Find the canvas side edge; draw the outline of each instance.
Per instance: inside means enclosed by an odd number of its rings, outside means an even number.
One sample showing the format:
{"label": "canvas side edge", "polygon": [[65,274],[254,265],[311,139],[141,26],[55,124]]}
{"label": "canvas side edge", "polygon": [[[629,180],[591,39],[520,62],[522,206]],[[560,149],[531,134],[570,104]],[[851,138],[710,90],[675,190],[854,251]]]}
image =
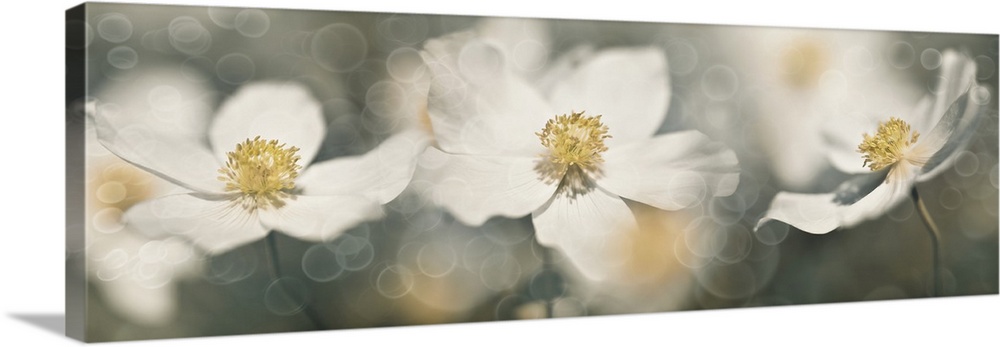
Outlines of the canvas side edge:
{"label": "canvas side edge", "polygon": [[66,108],[65,151],[65,205],[65,238],[66,242],[65,283],[65,336],[86,342],[86,294],[85,235],[84,231],[85,221],[85,115],[83,103],[85,99],[87,86],[86,71],[86,4],[82,4],[66,10],[65,65],[65,102]]}

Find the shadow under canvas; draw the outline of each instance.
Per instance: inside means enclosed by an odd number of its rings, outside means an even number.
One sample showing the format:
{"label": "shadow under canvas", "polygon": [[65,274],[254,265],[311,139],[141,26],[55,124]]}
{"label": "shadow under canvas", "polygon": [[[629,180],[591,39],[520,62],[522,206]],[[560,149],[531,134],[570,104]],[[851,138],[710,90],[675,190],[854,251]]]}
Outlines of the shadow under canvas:
{"label": "shadow under canvas", "polygon": [[59,335],[65,335],[65,315],[60,313],[32,313],[26,314],[18,313],[8,314],[14,318]]}

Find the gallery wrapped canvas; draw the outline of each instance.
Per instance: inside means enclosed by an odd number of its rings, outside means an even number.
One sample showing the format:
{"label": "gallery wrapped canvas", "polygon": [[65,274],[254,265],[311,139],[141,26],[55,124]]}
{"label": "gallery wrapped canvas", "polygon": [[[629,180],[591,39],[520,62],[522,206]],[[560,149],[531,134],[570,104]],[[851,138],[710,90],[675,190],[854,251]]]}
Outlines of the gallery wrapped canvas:
{"label": "gallery wrapped canvas", "polygon": [[998,198],[997,35],[815,29],[215,7],[88,3],[66,11],[67,335],[89,342],[568,317],[873,300],[998,294]]}

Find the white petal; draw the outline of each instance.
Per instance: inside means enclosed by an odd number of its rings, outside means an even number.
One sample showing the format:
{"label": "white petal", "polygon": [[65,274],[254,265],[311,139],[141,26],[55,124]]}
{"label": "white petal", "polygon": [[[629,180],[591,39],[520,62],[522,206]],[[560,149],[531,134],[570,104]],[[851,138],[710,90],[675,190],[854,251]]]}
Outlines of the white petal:
{"label": "white petal", "polygon": [[666,58],[662,51],[650,48],[641,49],[611,49],[599,51],[593,59],[587,61],[572,74],[556,85],[550,100],[555,112],[559,114],[584,111],[590,115],[603,115],[602,120],[608,127],[611,137],[606,143],[610,146],[615,143],[624,143],[649,137],[659,128],[666,115],[670,98],[669,80]]}
{"label": "white petal", "polygon": [[543,72],[533,80],[535,86],[541,91],[542,95],[550,96],[555,88],[571,75],[589,58],[595,54],[595,48],[589,45],[579,45],[562,54],[552,62],[548,64],[548,67]]}
{"label": "white petal", "polygon": [[597,179],[598,185],[617,195],[663,209],[674,210],[685,208],[696,204],[707,197],[731,195],[735,190],[738,182],[739,170],[737,158],[734,152],[721,143],[714,142],[698,131],[691,130],[657,136],[645,141],[639,141],[609,149],[604,155],[603,176]]}
{"label": "white petal", "polygon": [[284,200],[285,205],[276,209],[260,210],[261,223],[270,229],[276,230],[303,240],[315,242],[325,242],[334,239],[344,231],[363,222],[383,217],[381,206],[375,201],[362,196],[339,195],[331,196],[300,196]]}
{"label": "white petal", "polygon": [[849,203],[849,205],[840,208],[839,212],[841,221],[841,227],[852,227],[864,221],[877,218],[883,215],[900,202],[907,199],[916,177],[916,167],[909,165],[904,164],[896,166],[890,170],[885,178],[872,192],[860,197],[844,191],[845,184],[838,189],[839,196],[837,200],[843,203]]}
{"label": "white petal", "polygon": [[216,103],[217,94],[208,83],[194,81],[189,74],[198,74],[197,71],[185,69],[184,73],[177,73],[184,68],[178,64],[152,64],[147,67],[142,65],[131,69],[135,78],[127,81],[117,81],[113,83],[103,83],[93,93],[102,108],[108,106],[123,115],[128,115],[133,120],[163,132],[191,139],[200,139],[204,137]]}
{"label": "white petal", "polygon": [[263,227],[257,217],[223,196],[208,196],[197,194],[180,194],[166,196],[135,205],[125,213],[124,220],[139,231],[155,237],[167,235],[176,235],[186,238],[210,254],[218,254],[265,237],[268,231]]}
{"label": "white petal", "polygon": [[223,191],[224,184],[218,180],[220,164],[206,147],[188,137],[167,133],[151,126],[146,122],[136,119],[132,115],[101,112],[99,105],[98,110],[92,117],[98,139],[108,150],[124,160],[171,182],[196,191],[211,193]]}
{"label": "white petal", "polygon": [[538,92],[505,67],[502,52],[496,47],[476,38],[469,32],[450,35],[439,39],[428,41],[422,54],[432,73],[432,79],[428,96],[428,113],[436,140],[441,148],[450,153],[472,154],[535,155],[542,149],[536,134],[554,114]]}
{"label": "white petal", "polygon": [[965,55],[952,50],[948,50],[943,53],[939,76],[933,93],[934,97],[932,106],[929,113],[917,114],[914,121],[918,123],[920,130],[928,130],[938,124],[947,111],[960,96],[968,91],[975,81],[976,69],[976,63]]}
{"label": "white petal", "polygon": [[835,202],[835,194],[831,193],[825,194],[806,194],[786,192],[779,192],[773,199],[767,212],[758,222],[755,229],[772,220],[784,222],[799,229],[811,233],[820,234],[829,232],[841,226],[835,211],[840,205]]}
{"label": "white petal", "polygon": [[222,162],[226,162],[226,153],[235,150],[236,144],[259,136],[263,139],[276,140],[290,147],[298,147],[302,165],[308,165],[317,153],[323,139],[326,129],[320,105],[305,87],[290,83],[256,83],[242,87],[223,104],[210,128],[209,136],[215,154]]}
{"label": "white petal", "polygon": [[[865,134],[874,134],[878,129],[880,120],[876,117],[860,113],[851,114],[828,117],[827,121],[822,126],[822,135],[827,144],[823,148],[826,152],[828,158],[835,168],[844,173],[857,174],[870,173],[871,169],[864,165],[863,155],[857,151],[858,146],[862,141]],[[888,115],[881,121],[889,121]],[[814,152],[815,155],[821,155],[822,152]]]}
{"label": "white petal", "polygon": [[567,194],[557,194],[545,205],[532,214],[536,237],[540,244],[556,248],[564,253],[571,262],[587,277],[592,280],[601,280],[608,276],[626,260],[626,250],[616,238],[623,236],[624,231],[637,229],[637,223],[631,211],[621,198],[612,195],[595,186],[589,192],[571,197]]}
{"label": "white petal", "polygon": [[547,183],[541,179],[536,167],[539,158],[523,157],[480,156],[448,154],[432,147],[426,150],[420,160],[442,164],[438,167],[422,169],[421,176],[432,179],[434,184],[431,188],[432,200],[437,204],[445,207],[458,219],[468,225],[480,225],[492,216],[501,216],[515,218],[529,214],[547,201],[556,189],[557,183]]}
{"label": "white petal", "polygon": [[970,93],[966,92],[959,97],[944,114],[935,127],[925,136],[919,139],[913,150],[917,156],[926,159],[922,169],[923,173],[918,178],[921,182],[930,180],[945,169],[951,167],[951,163],[961,150],[965,148],[975,133],[986,112],[986,108],[973,101]]}
{"label": "white petal", "polygon": [[881,216],[898,203],[906,198],[914,181],[913,171],[911,167],[907,172],[896,172],[887,177],[885,171],[874,174],[858,176],[844,183],[834,193],[820,194],[806,194],[781,192],[776,195],[764,217],[759,220],[755,229],[772,220],[782,221],[803,231],[816,234],[824,234],[838,228],[847,228],[855,226],[863,221]]}
{"label": "white petal", "polygon": [[364,155],[334,159],[318,163],[307,167],[295,183],[302,188],[303,195],[348,195],[353,194],[364,195],[382,204],[387,203],[399,195],[409,183],[415,169],[417,157],[427,145],[429,139],[420,129],[414,129],[390,137],[377,147]]}
{"label": "white petal", "polygon": [[[809,112],[814,117],[820,117],[815,129],[823,135],[819,138],[825,146],[814,155],[826,156],[837,169],[845,173],[867,173],[871,170],[864,166],[862,154],[857,152],[857,148],[863,139],[863,135],[876,133],[881,122],[885,122],[894,117],[900,118],[910,124],[913,129],[923,133],[923,129],[918,127],[920,122],[914,119],[914,115],[930,105],[919,101],[914,108],[914,101],[919,99],[919,95],[912,92],[908,86],[893,82],[892,76],[885,76],[881,79],[869,76],[863,79],[853,78],[846,83],[851,86],[852,91],[847,97],[830,100],[812,106]],[[799,136],[815,136],[810,131]],[[778,127],[784,130],[780,122]]]}
{"label": "white petal", "polygon": [[[817,97],[811,94],[795,95],[783,89],[758,87],[750,98],[759,100],[757,110],[752,111],[756,120],[746,126],[754,128],[750,134],[759,145],[762,157],[766,158],[765,162],[773,173],[776,186],[791,189],[808,189],[815,186],[821,172],[829,170],[830,166],[825,155],[829,147],[822,137],[817,135],[824,119],[828,119],[828,109],[824,107],[817,107]],[[780,132],[780,136],[775,136],[776,131]]]}

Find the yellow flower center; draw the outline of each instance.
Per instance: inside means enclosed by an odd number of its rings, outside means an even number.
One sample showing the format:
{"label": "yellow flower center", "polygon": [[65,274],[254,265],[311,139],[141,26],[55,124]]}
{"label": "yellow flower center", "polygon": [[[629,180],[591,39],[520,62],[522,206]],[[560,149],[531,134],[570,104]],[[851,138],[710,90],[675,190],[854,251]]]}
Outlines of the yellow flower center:
{"label": "yellow flower center", "polygon": [[556,169],[558,176],[562,176],[571,168],[578,168],[585,172],[593,172],[599,170],[599,165],[604,162],[600,154],[608,150],[603,141],[611,136],[607,134],[608,128],[600,120],[601,116],[584,116],[582,112],[573,112],[569,115],[559,115],[547,121],[541,132],[536,133],[542,143],[549,151],[545,157]]}
{"label": "yellow flower center", "polygon": [[608,150],[603,140],[612,137],[607,134],[609,128],[600,121],[601,116],[584,116],[583,112],[573,112],[569,115],[558,115],[547,121],[541,132],[536,133],[544,147],[548,150],[538,162],[535,169],[546,183],[558,183],[557,193],[566,194],[571,197],[584,193],[592,189],[592,182],[593,176],[601,174],[601,165],[603,161],[601,154]]}
{"label": "yellow flower center", "polygon": [[236,151],[227,152],[228,160],[225,167],[218,169],[219,175],[218,179],[226,183],[225,192],[240,193],[238,201],[244,208],[250,211],[254,211],[259,208],[280,207],[284,205],[283,200],[289,196],[291,190],[295,188],[294,180],[298,177],[298,172],[302,167],[296,163],[300,158],[297,147],[285,148],[285,143],[280,143],[276,140],[265,140],[258,137],[236,144]]}
{"label": "yellow flower center", "polygon": [[879,122],[879,127],[875,135],[863,134],[863,140],[856,150],[863,155],[864,160],[863,166],[867,166],[874,172],[894,164],[905,158],[908,150],[918,140],[919,134],[915,131],[911,131],[910,125],[896,117],[892,117],[888,122]]}

